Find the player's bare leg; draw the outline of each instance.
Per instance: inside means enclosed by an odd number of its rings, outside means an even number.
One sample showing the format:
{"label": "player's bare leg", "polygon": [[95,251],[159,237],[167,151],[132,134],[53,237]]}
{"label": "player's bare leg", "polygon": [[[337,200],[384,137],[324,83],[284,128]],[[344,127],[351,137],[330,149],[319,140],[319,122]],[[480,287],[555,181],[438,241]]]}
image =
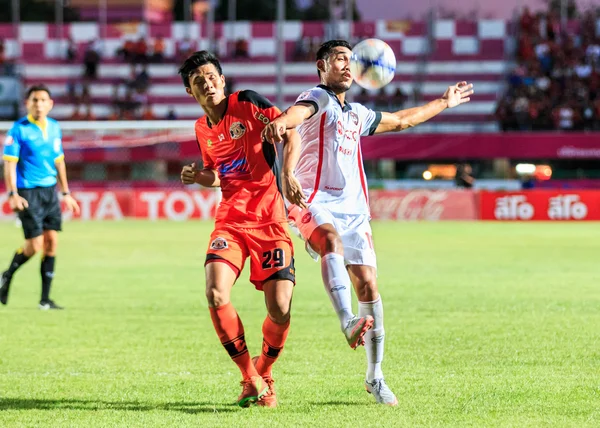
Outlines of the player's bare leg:
{"label": "player's bare leg", "polygon": [[258,401],[258,405],[272,408],[277,406],[277,400],[272,373],[272,366],[281,354],[288,335],[290,323],[290,313],[293,290],[294,285],[291,280],[271,280],[262,285],[265,297],[265,301],[268,313],[262,327],[263,335],[262,353],[259,357],[255,357],[253,361],[258,372],[263,378],[270,390]]}
{"label": "player's bare leg", "polygon": [[222,344],[242,373],[243,379],[241,383],[243,390],[238,399],[238,405],[244,408],[257,401],[268,391],[268,387],[256,370],[247,349],[243,325],[235,309],[230,301],[231,290],[235,282],[237,275],[233,267],[223,262],[213,261],[205,265],[206,287],[206,295],[213,324]]}
{"label": "player's bare leg", "polygon": [[348,344],[354,349],[364,343],[364,335],[373,326],[373,318],[369,316],[355,316],[352,311],[351,298],[351,282],[345,267],[343,248],[342,240],[332,224],[324,224],[317,227],[311,234],[309,241],[310,246],[321,256],[321,266],[323,282],[340,322],[340,326],[346,337]]}
{"label": "player's bare leg", "polygon": [[359,316],[372,316],[374,320],[373,328],[365,334],[365,347],[367,359],[367,369],[365,387],[369,393],[373,394],[378,403],[394,406],[398,405],[398,400],[385,382],[381,366],[384,355],[384,342],[385,336],[384,325],[383,308],[376,281],[376,270],[373,266],[359,265],[349,265],[348,270],[359,301]]}
{"label": "player's bare leg", "polygon": [[9,267],[5,272],[3,272],[0,278],[0,302],[6,306],[11,283],[14,273],[33,256],[38,252],[42,250],[44,239],[43,235],[41,235],[30,239],[27,239],[22,247],[16,251]]}

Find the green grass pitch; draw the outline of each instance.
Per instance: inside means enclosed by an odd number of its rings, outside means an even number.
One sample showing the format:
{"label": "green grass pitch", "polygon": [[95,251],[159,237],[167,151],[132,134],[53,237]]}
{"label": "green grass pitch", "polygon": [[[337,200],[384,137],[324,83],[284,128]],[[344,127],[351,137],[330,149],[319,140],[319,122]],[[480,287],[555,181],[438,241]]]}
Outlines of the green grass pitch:
{"label": "green grass pitch", "polygon": [[[7,307],[0,307],[0,426],[254,427],[283,426],[295,427],[524,426],[600,426],[600,224],[388,223],[373,224],[379,264],[379,282],[385,308],[386,346],[384,373],[400,402],[397,408],[377,406],[363,388],[365,362],[364,349],[351,351],[344,340],[320,280],[320,267],[297,245],[297,285],[294,298],[291,333],[284,352],[274,370],[280,404],[278,409],[240,409],[233,404],[240,391],[238,371],[219,343],[206,308],[202,264],[212,223],[202,222],[175,223],[126,221],[114,223],[67,223],[61,236],[53,298],[68,309],[62,312],[37,311],[40,290],[39,257],[31,261],[16,275]],[[258,354],[261,343],[261,324],[265,314],[263,296],[250,285],[246,270],[233,290],[233,301],[242,318],[251,353]],[[0,267],[5,268],[23,235],[11,222],[0,224]]]}

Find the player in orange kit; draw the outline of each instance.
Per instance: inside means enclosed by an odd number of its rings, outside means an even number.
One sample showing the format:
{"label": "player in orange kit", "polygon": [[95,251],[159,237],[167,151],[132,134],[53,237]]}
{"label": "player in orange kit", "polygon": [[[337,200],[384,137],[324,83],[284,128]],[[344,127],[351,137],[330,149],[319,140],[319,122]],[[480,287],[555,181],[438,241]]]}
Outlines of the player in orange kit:
{"label": "player in orange kit", "polygon": [[[184,62],[179,71],[188,94],[196,99],[207,115],[197,120],[195,127],[198,144],[202,154],[203,168],[198,170],[194,164],[184,167],[181,178],[184,184],[196,183],[209,187],[221,187],[223,197],[216,214],[215,228],[211,235],[205,265],[206,295],[213,324],[221,342],[242,373],[243,390],[237,401],[240,406],[246,407],[253,403],[274,408],[277,402],[270,369],[280,354],[288,335],[292,294],[295,278],[292,242],[288,234],[285,208],[280,186],[275,147],[261,139],[261,132],[268,123],[279,115],[280,111],[266,99],[253,91],[240,91],[228,96],[224,93],[225,81],[219,60],[209,52],[201,51],[193,54]],[[252,361],[247,349],[242,323],[230,300],[231,290],[249,256],[251,266],[250,281],[264,293],[268,314],[263,324],[263,353]],[[300,142],[297,132],[291,129],[285,135],[285,163],[298,157]],[[286,196],[302,203],[299,183],[287,180]]]}

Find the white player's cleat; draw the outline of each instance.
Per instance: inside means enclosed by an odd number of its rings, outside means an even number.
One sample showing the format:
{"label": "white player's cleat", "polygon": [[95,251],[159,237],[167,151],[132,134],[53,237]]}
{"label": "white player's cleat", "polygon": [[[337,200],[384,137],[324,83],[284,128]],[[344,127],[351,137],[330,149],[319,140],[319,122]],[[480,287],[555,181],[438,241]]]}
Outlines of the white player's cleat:
{"label": "white player's cleat", "polygon": [[392,406],[397,406],[398,402],[397,398],[387,385],[382,377],[378,379],[375,379],[371,382],[365,380],[365,387],[367,391],[372,394],[375,398],[377,403]]}
{"label": "white player's cleat", "polygon": [[368,330],[372,328],[374,321],[373,317],[369,315],[364,317],[360,317],[356,316],[349,320],[346,326],[343,330],[345,336],[349,345],[352,349],[356,349],[359,345],[364,345],[364,336]]}

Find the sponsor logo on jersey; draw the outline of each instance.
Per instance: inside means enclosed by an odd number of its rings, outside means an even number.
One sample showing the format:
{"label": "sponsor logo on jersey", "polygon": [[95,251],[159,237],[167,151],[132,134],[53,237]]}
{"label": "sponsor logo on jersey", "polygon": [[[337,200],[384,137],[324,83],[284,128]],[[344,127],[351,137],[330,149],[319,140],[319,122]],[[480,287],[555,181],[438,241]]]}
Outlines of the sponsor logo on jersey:
{"label": "sponsor logo on jersey", "polygon": [[216,250],[221,250],[226,249],[228,248],[228,244],[226,240],[225,239],[221,237],[217,237],[211,242],[210,247],[211,249]]}
{"label": "sponsor logo on jersey", "polygon": [[240,122],[235,122],[231,125],[230,130],[230,135],[232,139],[238,139],[242,137],[245,133],[246,131],[246,127]]}
{"label": "sponsor logo on jersey", "polygon": [[312,213],[308,212],[310,213],[305,214],[301,219],[302,223],[306,224],[310,222],[312,218]]}
{"label": "sponsor logo on jersey", "polygon": [[267,117],[262,113],[257,111],[257,112],[254,113],[254,117],[259,121],[266,125],[269,124],[270,120],[268,117]]}
{"label": "sponsor logo on jersey", "polygon": [[356,126],[359,122],[359,118],[357,114],[351,111],[349,114],[350,117]]}
{"label": "sponsor logo on jersey", "polygon": [[222,159],[218,159],[218,164],[217,169],[221,176],[227,176],[230,178],[237,178],[239,179],[245,176],[248,176],[250,172],[249,166],[244,151],[240,148],[239,150],[231,154],[228,158]]}
{"label": "sponsor logo on jersey", "polygon": [[12,136],[7,136],[4,141],[4,146],[8,146],[12,145],[14,141]]}
{"label": "sponsor logo on jersey", "polygon": [[311,91],[306,91],[302,93],[301,93],[298,98],[297,100],[299,101],[302,100],[309,98]]}

